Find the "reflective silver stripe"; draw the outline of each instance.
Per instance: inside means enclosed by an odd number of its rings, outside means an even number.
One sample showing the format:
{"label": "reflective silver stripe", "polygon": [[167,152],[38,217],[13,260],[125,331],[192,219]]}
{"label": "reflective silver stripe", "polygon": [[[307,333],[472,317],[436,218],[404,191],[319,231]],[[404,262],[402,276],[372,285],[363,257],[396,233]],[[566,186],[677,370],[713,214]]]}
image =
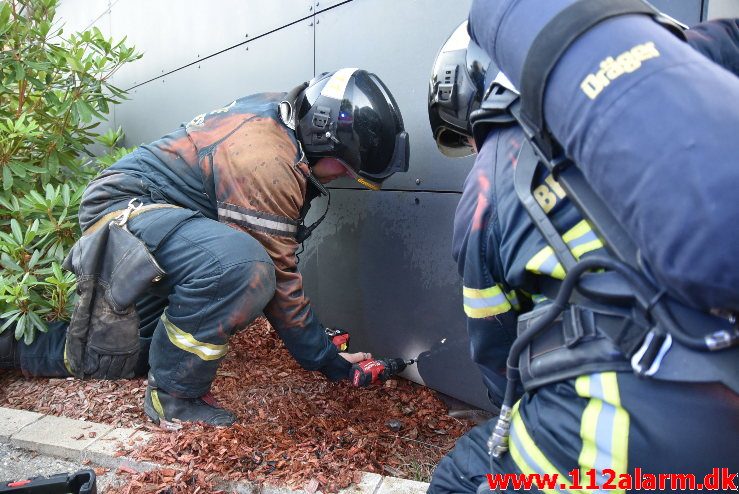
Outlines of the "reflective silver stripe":
{"label": "reflective silver stripe", "polygon": [[219,203],[218,212],[219,220],[223,219],[232,221],[242,226],[256,230],[278,235],[289,236],[295,236],[298,228],[298,223],[294,220],[276,215],[254,211],[235,205],[224,203]]}
{"label": "reflective silver stripe", "polygon": [[572,249],[578,246],[589,242],[599,240],[595,233],[591,229],[580,236],[572,239],[567,242],[568,246]]}
{"label": "reflective silver stripe", "polygon": [[476,299],[474,298],[464,297],[464,304],[472,308],[479,308],[494,307],[502,305],[508,302],[506,298],[503,294],[501,294],[494,297],[482,298]]}
{"label": "reflective silver stripe", "polygon": [[[582,449],[578,461],[582,470],[596,470],[596,484],[602,486],[608,478],[601,473],[606,469],[611,469],[617,472],[624,472],[627,466],[628,458],[629,414],[621,405],[617,376],[615,372],[578,376],[575,385],[577,394],[584,398],[591,398],[583,411],[580,434],[583,442]],[[624,493],[623,489],[615,492]]]}
{"label": "reflective silver stripe", "polygon": [[484,318],[494,316],[511,310],[511,306],[508,300],[502,292],[498,284],[494,286],[482,289],[476,289],[467,287],[463,287],[463,296],[464,310],[468,317],[475,318]]}
{"label": "reflective silver stripe", "polygon": [[198,341],[190,334],[182,330],[168,320],[166,313],[162,313],[161,319],[163,323],[168,337],[171,343],[182,350],[196,355],[201,359],[207,361],[217,360],[223,357],[226,353],[228,349],[228,344],[214,344]]}

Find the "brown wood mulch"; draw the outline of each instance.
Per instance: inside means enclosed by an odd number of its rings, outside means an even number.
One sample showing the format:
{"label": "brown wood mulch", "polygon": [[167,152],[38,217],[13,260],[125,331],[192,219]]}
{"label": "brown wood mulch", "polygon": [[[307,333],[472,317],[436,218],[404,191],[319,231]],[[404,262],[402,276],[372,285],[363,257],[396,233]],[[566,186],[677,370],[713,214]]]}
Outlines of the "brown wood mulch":
{"label": "brown wood mulch", "polygon": [[162,431],[147,421],[142,409],[145,380],[83,381],[72,379],[25,379],[16,372],[0,373],[0,406],[155,431],[154,439],[143,448],[134,444],[125,444],[119,454],[173,466],[144,474],[120,471],[131,479],[115,493],[177,493],[213,492],[214,478],[263,482],[314,491],[334,492],[359,480],[363,471],[427,481],[433,466],[473,424],[447,415],[445,407],[430,389],[399,378],[365,389],[354,388],[347,382],[331,383],[317,373],[302,370],[290,356],[265,319],[261,318],[231,339],[230,349],[219,370],[212,391],[221,404],[238,415],[238,422],[229,428],[215,428],[198,424],[187,425],[178,431]]}

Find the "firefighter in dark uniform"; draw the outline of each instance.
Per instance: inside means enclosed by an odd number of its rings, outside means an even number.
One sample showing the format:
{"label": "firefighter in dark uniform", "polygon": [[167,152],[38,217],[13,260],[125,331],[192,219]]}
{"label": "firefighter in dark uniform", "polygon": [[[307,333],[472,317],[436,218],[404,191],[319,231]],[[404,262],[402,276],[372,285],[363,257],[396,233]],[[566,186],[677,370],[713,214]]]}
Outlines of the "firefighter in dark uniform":
{"label": "firefighter in dark uniform", "polygon": [[[547,492],[586,491],[588,486],[624,492],[633,489],[618,476],[640,468],[643,474],[694,473],[700,482],[717,467],[739,472],[739,391],[721,382],[694,382],[646,378],[636,375],[620,348],[602,334],[600,326],[629,323],[620,311],[577,309],[577,316],[560,318],[525,350],[529,376],[522,387],[513,387],[516,403],[509,412],[508,450],[491,458],[491,442],[497,418],[472,429],[436,467],[428,493],[491,492],[486,474],[558,474],[557,482],[540,489]],[[522,150],[528,145],[525,133],[511,114],[502,110],[487,114],[487,124],[472,128],[483,98],[502,102],[497,108],[509,108],[518,98],[517,90],[476,43],[469,40],[466,22],[455,31],[436,57],[429,92],[429,116],[434,137],[441,152],[450,157],[463,156],[479,151],[474,166],[466,180],[454,222],[453,253],[463,280],[463,295],[472,359],[479,365],[492,403],[501,408],[507,388],[506,359],[517,334],[517,324],[550,307],[567,272],[525,209],[515,190],[514,173],[524,159],[536,159]],[[538,166],[530,191],[576,260],[606,254],[603,242],[548,170]],[[701,38],[722,28],[716,25],[701,28],[687,38]],[[728,374],[739,374],[739,363],[730,359]],[[580,488],[566,489],[573,481],[573,471],[580,477]],[[665,490],[686,491],[686,486],[666,484]],[[513,486],[500,486],[500,491],[513,491]],[[717,51],[731,54],[732,48]]]}
{"label": "firefighter in dark uniform", "polygon": [[[81,359],[86,370],[70,367],[69,354],[75,350],[65,340],[64,331],[49,331],[28,348],[21,344],[11,356],[9,337],[5,343],[6,366],[19,366],[29,375],[76,375],[111,378],[145,374],[150,366],[144,409],[153,421],[202,421],[216,425],[232,424],[236,416],[218,406],[209,393],[219,363],[227,352],[229,337],[263,312],[294,357],[305,369],[320,371],[331,380],[348,378],[351,364],[372,356],[365,353],[345,354],[331,332],[320,323],[304,293],[301,275],[297,269],[296,250],[317,224],[303,224],[311,199],[330,193],[322,184],[348,174],[370,189],[377,190],[388,176],[408,168],[409,150],[401,114],[389,90],[376,75],[354,68],[326,73],[288,93],[254,94],[197,117],[177,130],[148,145],[142,146],[103,172],[87,187],[78,216],[85,238],[114,222],[121,224],[145,245],[163,272],[136,302],[140,344],[132,355],[97,357],[88,349]],[[74,250],[70,260],[73,268],[79,264]],[[90,318],[111,316],[110,309]]]}

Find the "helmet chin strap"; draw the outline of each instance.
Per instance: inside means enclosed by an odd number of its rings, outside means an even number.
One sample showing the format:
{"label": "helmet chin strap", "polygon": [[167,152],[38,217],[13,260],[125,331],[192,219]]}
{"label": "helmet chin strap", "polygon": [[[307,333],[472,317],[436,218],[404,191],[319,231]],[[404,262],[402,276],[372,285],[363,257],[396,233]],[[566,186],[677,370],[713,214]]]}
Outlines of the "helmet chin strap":
{"label": "helmet chin strap", "polygon": [[296,255],[299,264],[299,256],[304,250],[303,242],[309,238],[312,233],[320,224],[325,218],[330,206],[330,192],[309,169],[308,173],[302,167],[297,167],[306,178],[309,183],[314,186],[321,196],[328,196],[328,201],[325,210],[320,218],[309,226],[305,226],[304,222],[305,218],[303,215],[306,212],[301,212],[300,224],[298,226],[296,234],[296,241],[301,244],[301,250]]}

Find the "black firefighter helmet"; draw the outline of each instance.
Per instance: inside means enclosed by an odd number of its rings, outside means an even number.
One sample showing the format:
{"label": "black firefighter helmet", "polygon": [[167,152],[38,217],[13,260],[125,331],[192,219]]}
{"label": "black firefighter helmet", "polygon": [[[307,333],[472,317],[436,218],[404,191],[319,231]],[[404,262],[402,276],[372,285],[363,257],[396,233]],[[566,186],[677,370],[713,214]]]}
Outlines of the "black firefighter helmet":
{"label": "black firefighter helmet", "polygon": [[295,100],[293,119],[297,135],[310,162],[323,157],[332,157],[341,161],[357,181],[368,188],[378,190],[382,182],[394,173],[407,171],[409,164],[409,140],[404,128],[402,117],[394,98],[382,81],[374,74],[355,68],[345,68],[329,73],[325,73],[313,79]]}
{"label": "black firefighter helmet", "polygon": [[486,88],[497,87],[504,91],[515,89],[482,48],[469,38],[466,20],[455,29],[443,45],[434,62],[429,86],[428,103],[429,119],[433,137],[440,151],[445,155],[451,157],[466,157],[476,152],[471,144],[473,129],[471,115],[480,108],[482,101],[486,95]]}

